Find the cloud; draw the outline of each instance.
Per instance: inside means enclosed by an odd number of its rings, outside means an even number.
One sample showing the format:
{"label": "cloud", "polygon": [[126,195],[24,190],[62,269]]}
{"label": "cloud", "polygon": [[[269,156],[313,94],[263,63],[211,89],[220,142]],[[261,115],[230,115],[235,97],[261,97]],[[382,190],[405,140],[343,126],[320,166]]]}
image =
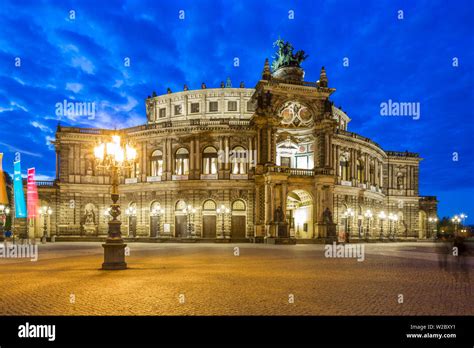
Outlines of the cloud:
{"label": "cloud", "polygon": [[30,124],[34,127],[39,129],[43,132],[51,133],[54,131],[47,126],[37,121],[31,121]]}
{"label": "cloud", "polygon": [[19,152],[22,154],[24,154],[35,157],[43,157],[43,154],[33,152],[22,149],[8,144],[3,142],[0,142],[1,147],[2,146],[5,146],[8,151],[13,152]]}
{"label": "cloud", "polygon": [[75,93],[77,93],[82,90],[83,86],[82,84],[78,83],[66,83],[66,90],[69,90]]}

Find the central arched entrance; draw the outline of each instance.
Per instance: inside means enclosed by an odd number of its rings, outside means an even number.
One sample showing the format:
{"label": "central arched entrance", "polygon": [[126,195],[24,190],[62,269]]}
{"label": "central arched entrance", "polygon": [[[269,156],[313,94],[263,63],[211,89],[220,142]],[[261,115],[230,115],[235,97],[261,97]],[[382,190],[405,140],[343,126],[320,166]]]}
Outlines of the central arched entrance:
{"label": "central arched entrance", "polygon": [[287,197],[286,214],[291,236],[296,238],[305,239],[314,238],[313,223],[313,200],[311,195],[307,191],[298,189],[290,192]]}

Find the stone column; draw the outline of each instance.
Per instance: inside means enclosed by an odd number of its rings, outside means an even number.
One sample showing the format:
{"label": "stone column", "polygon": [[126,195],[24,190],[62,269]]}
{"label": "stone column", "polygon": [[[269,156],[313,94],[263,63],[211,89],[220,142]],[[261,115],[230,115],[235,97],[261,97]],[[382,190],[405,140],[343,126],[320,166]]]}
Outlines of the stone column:
{"label": "stone column", "polygon": [[168,153],[167,160],[166,158],[168,164],[167,167],[166,180],[171,180],[171,178],[173,171],[173,164],[172,166],[173,161],[172,144],[172,140],[171,138],[167,140],[167,155]]}
{"label": "stone column", "polygon": [[201,168],[201,163],[202,161],[201,157],[202,155],[200,149],[200,142],[199,138],[196,138],[195,141],[195,161],[196,177],[197,179],[200,178]]}
{"label": "stone column", "polygon": [[253,138],[251,137],[249,137],[248,142],[248,154],[247,159],[248,163],[247,168],[249,169],[253,167],[252,163],[253,161]]}

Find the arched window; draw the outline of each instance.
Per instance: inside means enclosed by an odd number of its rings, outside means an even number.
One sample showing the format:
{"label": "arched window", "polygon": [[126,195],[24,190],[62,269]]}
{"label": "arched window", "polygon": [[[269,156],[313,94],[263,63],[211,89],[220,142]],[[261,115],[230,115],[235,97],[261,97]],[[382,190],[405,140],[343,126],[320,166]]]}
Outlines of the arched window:
{"label": "arched window", "polygon": [[216,204],[213,200],[209,199],[203,203],[203,212],[211,212],[215,213],[216,211]]}
{"label": "arched window", "polygon": [[186,209],[187,206],[185,201],[183,200],[178,200],[175,205],[175,211],[177,212],[181,212],[185,209]]}
{"label": "arched window", "polygon": [[188,175],[189,173],[189,151],[185,148],[180,148],[176,151],[175,160],[175,175]]}
{"label": "arched window", "polygon": [[155,150],[152,154],[150,159],[151,163],[151,176],[156,177],[161,176],[163,171],[163,158],[162,151],[160,150]]}
{"label": "arched window", "polygon": [[246,211],[246,205],[244,201],[240,199],[236,200],[232,203],[232,212],[241,211]]}
{"label": "arched window", "polygon": [[349,164],[348,160],[344,157],[341,157],[340,162],[340,170],[341,180],[348,181],[349,179]]}
{"label": "arched window", "polygon": [[204,148],[202,156],[202,173],[205,174],[217,174],[217,151],[214,147],[210,146],[209,146],[205,148]]}
{"label": "arched window", "polygon": [[246,149],[240,146],[236,146],[232,151],[231,157],[232,169],[232,174],[247,174],[247,153]]}
{"label": "arched window", "polygon": [[364,177],[364,165],[363,161],[359,160],[357,160],[357,179],[359,183],[363,183],[365,178]]}

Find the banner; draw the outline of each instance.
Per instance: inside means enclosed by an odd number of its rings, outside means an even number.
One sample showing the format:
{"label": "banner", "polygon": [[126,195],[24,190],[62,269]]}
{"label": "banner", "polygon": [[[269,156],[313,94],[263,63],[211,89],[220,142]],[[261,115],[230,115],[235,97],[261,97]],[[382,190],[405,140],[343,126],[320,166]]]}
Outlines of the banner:
{"label": "banner", "polygon": [[27,171],[27,206],[28,218],[34,218],[38,216],[38,193],[36,184],[34,176],[35,176],[35,168],[29,168]]}
{"label": "banner", "polygon": [[7,205],[8,205],[8,198],[6,190],[6,182],[5,175],[2,168],[3,168],[2,165],[3,153],[0,153],[0,204]]}
{"label": "banner", "polygon": [[15,213],[15,218],[26,218],[27,214],[24,194],[21,173],[20,154],[16,152],[15,156],[14,169],[14,191]]}

